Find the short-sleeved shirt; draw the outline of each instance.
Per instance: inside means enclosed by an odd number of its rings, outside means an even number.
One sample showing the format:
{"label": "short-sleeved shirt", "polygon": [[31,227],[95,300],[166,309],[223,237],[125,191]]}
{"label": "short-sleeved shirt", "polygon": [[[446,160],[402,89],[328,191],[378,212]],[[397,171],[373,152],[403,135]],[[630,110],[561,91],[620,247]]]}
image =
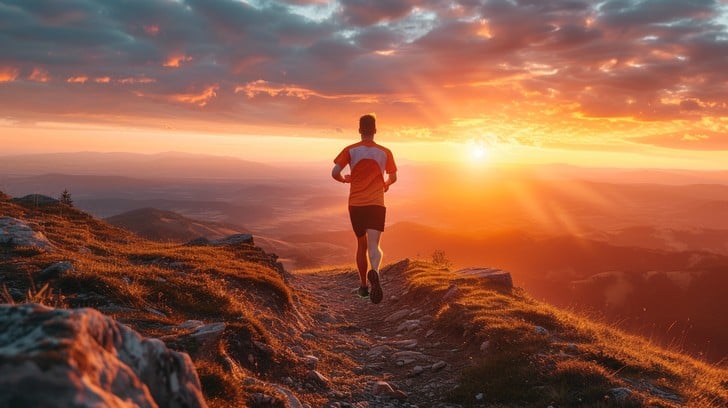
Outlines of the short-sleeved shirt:
{"label": "short-sleeved shirt", "polygon": [[334,159],[334,163],[342,167],[349,165],[351,169],[351,179],[349,201],[350,206],[384,205],[384,173],[393,173],[397,171],[393,156],[390,150],[376,143],[372,140],[362,141],[345,147],[338,156]]}

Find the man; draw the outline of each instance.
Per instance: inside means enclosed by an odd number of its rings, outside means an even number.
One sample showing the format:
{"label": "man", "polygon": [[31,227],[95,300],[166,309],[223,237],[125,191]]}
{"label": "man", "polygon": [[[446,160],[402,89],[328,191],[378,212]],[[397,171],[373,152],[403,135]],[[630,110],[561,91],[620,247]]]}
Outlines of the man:
{"label": "man", "polygon": [[[359,123],[360,142],[348,146],[335,158],[331,176],[341,183],[350,183],[349,204],[349,213],[353,229],[357,239],[356,261],[360,279],[359,297],[369,297],[374,304],[381,303],[383,295],[379,274],[382,252],[379,245],[381,234],[384,230],[386,210],[384,203],[384,194],[397,179],[397,168],[390,150],[374,142],[376,131],[376,117],[372,114],[361,116]],[[342,176],[341,172],[349,164],[350,174]],[[386,182],[384,178],[385,171],[388,175]],[[367,286],[367,278],[371,289]]]}

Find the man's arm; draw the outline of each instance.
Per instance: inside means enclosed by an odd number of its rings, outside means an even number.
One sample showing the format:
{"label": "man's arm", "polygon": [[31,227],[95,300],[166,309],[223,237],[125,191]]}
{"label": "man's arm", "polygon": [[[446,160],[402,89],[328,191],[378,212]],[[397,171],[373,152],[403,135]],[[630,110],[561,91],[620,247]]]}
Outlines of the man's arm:
{"label": "man's arm", "polygon": [[350,183],[350,175],[343,175],[342,177],[341,173],[343,169],[343,167],[338,164],[334,164],[336,165],[333,167],[331,175],[336,180],[343,183]]}
{"label": "man's arm", "polygon": [[389,173],[388,174],[388,178],[386,182],[385,183],[384,190],[385,192],[388,191],[389,187],[397,181],[397,175],[396,170],[395,172]]}

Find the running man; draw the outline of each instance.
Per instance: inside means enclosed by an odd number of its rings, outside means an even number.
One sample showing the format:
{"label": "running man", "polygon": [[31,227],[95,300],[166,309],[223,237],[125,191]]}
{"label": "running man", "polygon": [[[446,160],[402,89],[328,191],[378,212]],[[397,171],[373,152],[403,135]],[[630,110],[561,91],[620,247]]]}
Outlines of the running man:
{"label": "running man", "polygon": [[[379,245],[381,234],[384,230],[386,210],[384,203],[384,194],[397,179],[397,168],[390,150],[374,142],[376,131],[376,117],[372,114],[361,116],[359,123],[360,142],[345,147],[334,160],[335,165],[332,170],[332,178],[343,183],[350,183],[348,206],[352,226],[357,239],[356,261],[360,279],[360,287],[357,292],[362,297],[369,297],[374,304],[382,302],[383,294],[379,274],[382,252]],[[342,171],[349,164],[351,174],[341,175]],[[384,178],[385,171],[388,176],[386,182]],[[372,289],[367,285],[367,278]]]}

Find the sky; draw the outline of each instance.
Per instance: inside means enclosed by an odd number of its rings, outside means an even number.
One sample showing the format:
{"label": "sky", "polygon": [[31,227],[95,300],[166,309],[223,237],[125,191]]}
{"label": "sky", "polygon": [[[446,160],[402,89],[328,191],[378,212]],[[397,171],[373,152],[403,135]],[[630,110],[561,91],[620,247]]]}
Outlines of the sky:
{"label": "sky", "polygon": [[346,143],[357,141],[357,117],[373,111],[378,117],[378,141],[393,148],[395,154],[408,160],[520,162],[549,162],[622,167],[728,168],[728,1],[724,0],[479,0],[444,1],[436,0],[292,0],[288,1],[236,0],[0,0],[0,155],[57,151],[125,151],[142,152],[181,151],[230,155],[261,161],[331,160]]}

